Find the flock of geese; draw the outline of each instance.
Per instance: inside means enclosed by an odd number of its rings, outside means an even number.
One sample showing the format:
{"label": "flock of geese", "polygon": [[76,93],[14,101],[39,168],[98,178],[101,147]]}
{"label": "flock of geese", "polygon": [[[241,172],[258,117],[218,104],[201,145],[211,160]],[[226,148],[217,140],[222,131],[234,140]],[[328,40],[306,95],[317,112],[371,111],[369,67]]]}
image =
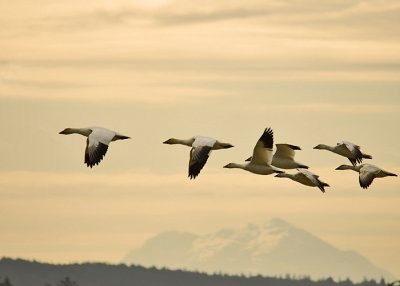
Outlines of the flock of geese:
{"label": "flock of geese", "polygon": [[[282,178],[287,178],[307,186],[318,187],[322,192],[326,192],[324,188],[330,186],[319,179],[319,176],[308,170],[308,166],[295,161],[294,158],[296,150],[302,150],[298,146],[287,144],[275,144],[277,150],[273,155],[273,130],[267,127],[254,146],[252,156],[242,163],[230,163],[224,166],[224,168],[239,168],[260,175],[265,175],[276,174],[275,177]],[[395,174],[384,170],[372,164],[361,164],[364,159],[372,159],[372,156],[362,153],[359,146],[347,141],[342,141],[335,146],[331,146],[320,144],[313,148],[316,149],[327,150],[342,156],[348,158],[352,165],[342,165],[336,168],[336,170],[352,170],[359,173],[359,182],[361,187],[365,189],[369,187],[375,178],[380,178],[388,176],[398,176]],[[102,160],[106,153],[109,145],[112,141],[128,139],[131,138],[108,129],[100,127],[91,127],[87,128],[66,128],[58,134],[79,134],[87,137],[85,153],[85,164],[91,168],[96,165]],[[171,138],[163,142],[165,144],[178,144],[191,147],[189,163],[189,175],[190,179],[195,179],[205,165],[212,150],[227,149],[235,146],[228,143],[221,142],[213,138],[201,136],[195,136],[189,139],[181,139]],[[281,169],[296,169],[298,173],[290,174],[285,172]]]}

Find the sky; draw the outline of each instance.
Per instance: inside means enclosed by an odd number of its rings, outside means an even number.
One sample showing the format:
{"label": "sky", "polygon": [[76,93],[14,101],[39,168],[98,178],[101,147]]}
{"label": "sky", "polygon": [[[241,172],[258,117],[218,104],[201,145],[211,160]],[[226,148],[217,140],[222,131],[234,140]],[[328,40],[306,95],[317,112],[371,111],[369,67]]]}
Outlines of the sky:
{"label": "sky", "polygon": [[[118,264],[128,252],[156,234],[166,230],[186,231],[203,234],[225,227],[240,227],[249,223],[262,223],[273,217],[279,217],[310,232],[341,249],[357,251],[374,263],[400,278],[400,180],[394,177],[375,180],[367,191],[359,187],[357,174],[351,171],[334,171],[337,166],[350,162],[330,152],[312,149],[319,143],[333,145],[346,139],[361,146],[364,152],[373,156],[372,163],[400,175],[400,156],[397,149],[400,138],[400,3],[396,0],[335,0],[213,1],[175,0],[90,0],[82,2],[62,0],[0,1],[0,185],[0,256],[28,258],[51,262],[102,261]],[[290,143],[303,148],[295,155],[298,161],[307,165],[330,185],[326,193],[288,180],[221,168],[229,162],[240,162],[249,157],[258,138],[266,127],[273,128],[275,143]],[[100,165],[90,169],[83,164],[85,139],[79,135],[58,135],[65,127],[102,126],[131,137],[131,140],[113,142]],[[197,179],[187,179],[188,147],[161,144],[169,137],[188,138],[195,135],[210,136],[236,146],[230,149],[214,151]]]}

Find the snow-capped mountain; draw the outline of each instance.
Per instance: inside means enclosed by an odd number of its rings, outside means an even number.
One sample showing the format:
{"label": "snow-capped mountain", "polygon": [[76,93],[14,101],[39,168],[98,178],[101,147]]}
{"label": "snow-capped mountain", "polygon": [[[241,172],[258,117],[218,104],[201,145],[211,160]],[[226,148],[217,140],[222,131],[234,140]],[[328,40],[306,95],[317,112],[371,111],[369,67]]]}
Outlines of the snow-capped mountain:
{"label": "snow-capped mountain", "polygon": [[284,275],[309,276],[315,279],[330,277],[341,279],[349,278],[356,281],[366,278],[379,279],[383,277],[389,280],[394,279],[391,274],[377,267],[355,251],[343,251],[332,246],[306,231],[293,226],[281,219],[275,218],[262,225],[250,224],[240,229],[223,229],[211,234],[201,235],[172,231],[162,233],[150,239],[141,247],[132,251],[125,257],[124,262],[152,266],[215,272],[254,274],[259,274],[271,276]]}

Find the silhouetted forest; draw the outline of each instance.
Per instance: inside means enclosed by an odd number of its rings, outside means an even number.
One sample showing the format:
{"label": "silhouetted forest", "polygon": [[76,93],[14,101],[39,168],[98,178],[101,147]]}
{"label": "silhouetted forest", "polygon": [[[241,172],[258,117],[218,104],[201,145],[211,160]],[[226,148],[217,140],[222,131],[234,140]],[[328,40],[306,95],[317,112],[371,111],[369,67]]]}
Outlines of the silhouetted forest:
{"label": "silhouetted forest", "polygon": [[300,278],[295,278],[288,275],[284,277],[271,277],[239,275],[210,274],[180,270],[174,270],[151,268],[147,268],[139,266],[128,266],[124,264],[116,265],[112,265],[100,263],[66,264],[50,264],[18,259],[4,258],[0,260],[0,286],[267,286],[350,286],[354,285],[363,286],[382,286],[386,285],[385,281],[366,280],[358,283],[354,283],[347,279],[342,281],[335,281],[330,278],[313,281],[306,277]]}

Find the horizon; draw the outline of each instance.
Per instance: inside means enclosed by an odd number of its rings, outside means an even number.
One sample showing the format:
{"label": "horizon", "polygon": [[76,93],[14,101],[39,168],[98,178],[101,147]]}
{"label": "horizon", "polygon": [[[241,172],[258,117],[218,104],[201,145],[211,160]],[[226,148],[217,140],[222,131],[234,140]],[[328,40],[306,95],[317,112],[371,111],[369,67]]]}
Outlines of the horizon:
{"label": "horizon", "polygon": [[[344,140],[360,145],[362,152],[372,155],[373,159],[363,161],[400,175],[399,132],[400,108],[400,4],[395,0],[374,1],[366,0],[314,1],[254,0],[244,3],[229,0],[197,2],[190,0],[89,0],[84,3],[44,0],[35,1],[17,0],[0,3],[0,124],[3,136],[0,142],[0,255],[62,262],[69,261],[100,260],[115,263],[129,250],[139,246],[149,238],[168,229],[205,233],[274,217],[279,217],[307,230],[340,249],[351,249],[362,254],[375,264],[400,277],[400,181],[398,177],[377,178],[367,190],[360,189],[357,172],[335,170],[340,164],[351,164],[347,159],[327,151],[312,149],[319,144],[333,145]],[[310,166],[310,170],[331,186],[324,192],[290,180],[253,174],[243,170],[222,168],[230,162],[242,162],[251,155],[258,138],[268,126],[274,131],[274,143],[286,143],[302,147],[295,155],[296,161]],[[132,139],[112,142],[103,160],[91,169],[84,164],[86,138],[79,135],[59,135],[65,127],[101,126],[125,135]],[[195,135],[209,136],[236,147],[213,151],[197,179],[190,180],[187,173],[190,147],[161,144],[170,137],[187,139]]]}
{"label": "horizon", "polygon": [[[226,279],[237,278],[249,282],[256,278],[259,283],[260,278],[265,280],[274,285],[279,285],[279,280],[299,282],[312,283],[328,282],[334,286],[336,283],[349,282],[353,285],[360,285],[366,282],[378,285],[384,285],[381,283],[387,282],[384,278],[378,279],[365,279],[358,281],[353,281],[348,278],[341,278],[337,279],[330,277],[313,278],[306,275],[290,275],[288,274],[276,276],[268,276],[257,274],[247,273],[233,274],[216,271],[211,273],[197,270],[177,269],[173,269],[166,267],[161,268],[154,266],[148,267],[134,264],[128,265],[123,263],[119,264],[88,262],[69,264],[53,264],[30,260],[6,258],[0,258],[0,264],[12,264],[12,268],[8,265],[9,269],[13,269],[14,277],[5,276],[6,281],[13,283],[17,281],[17,285],[25,285],[27,281],[36,285],[42,285],[43,281],[43,277],[39,277],[33,273],[36,271],[46,272],[46,266],[51,266],[51,270],[47,269],[45,284],[58,279],[64,274],[65,279],[76,282],[73,276],[69,276],[70,272],[66,269],[62,272],[62,268],[69,267],[75,267],[75,274],[79,282],[84,281],[92,285],[99,285],[94,283],[99,283],[93,275],[96,271],[91,267],[89,275],[82,271],[85,267],[92,266],[101,267],[101,272],[108,271],[108,273],[106,281],[101,281],[103,285],[110,285],[106,283],[114,283],[118,282],[127,284],[126,275],[124,280],[119,279],[112,275],[113,268],[119,268],[123,267],[125,275],[132,269],[136,270],[134,277],[143,276],[143,274],[149,271],[153,271],[152,280],[156,277],[155,283],[160,274],[168,279],[168,285],[174,285],[171,279],[175,280],[188,279],[187,275],[182,276],[181,273],[192,274],[210,277],[216,277]],[[36,270],[32,272],[32,267],[23,267],[25,271],[21,278],[19,273],[14,271],[19,268],[18,263],[34,265]],[[167,275],[171,272],[179,273],[180,275],[173,278]],[[193,276],[190,281],[197,280],[199,276]],[[392,283],[399,283],[398,279]],[[117,276],[120,276],[121,272],[120,270]],[[139,274],[136,269],[140,270]]]}

